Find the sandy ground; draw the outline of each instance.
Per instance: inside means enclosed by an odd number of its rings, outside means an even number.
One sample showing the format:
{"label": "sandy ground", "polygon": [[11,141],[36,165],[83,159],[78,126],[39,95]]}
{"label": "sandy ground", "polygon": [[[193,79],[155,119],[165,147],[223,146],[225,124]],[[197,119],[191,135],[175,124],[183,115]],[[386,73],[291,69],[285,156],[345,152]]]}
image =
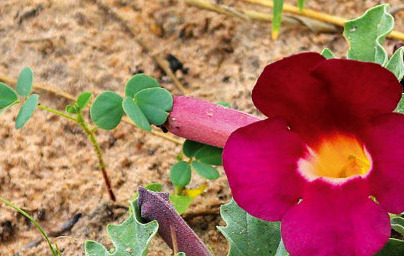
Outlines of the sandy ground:
{"label": "sandy ground", "polygon": [[[127,216],[126,211],[114,205],[125,205],[139,186],[154,182],[163,183],[165,192],[173,190],[169,180],[169,170],[180,150],[179,145],[144,132],[125,123],[110,132],[98,131],[97,136],[103,150],[118,202],[113,205],[108,199],[101,175],[97,170],[97,159],[83,132],[69,121],[39,110],[34,115],[31,121],[22,130],[15,130],[13,121],[17,113],[16,108],[0,116],[0,195],[29,211],[47,231],[55,230],[78,213],[82,213],[82,217],[72,230],[56,240],[64,255],[83,255],[83,242],[89,239],[112,245],[106,236],[106,223],[121,223]],[[317,34],[302,26],[284,27],[278,40],[274,42],[270,38],[270,25],[258,22],[249,22],[187,6],[181,0],[101,0],[127,20],[128,25],[136,29],[154,50],[163,57],[171,54],[177,57],[189,71],[187,74],[177,73],[183,83],[188,86],[189,95],[212,101],[228,101],[235,108],[257,115],[250,99],[250,92],[262,68],[268,63],[289,55],[303,51],[320,51],[327,46],[340,56],[349,48],[341,34]],[[132,74],[142,71],[159,79],[164,87],[170,90],[175,96],[179,94],[168,77],[164,76],[154,61],[117,22],[90,1],[22,0],[0,0],[0,74],[15,78],[23,67],[29,66],[33,68],[36,82],[40,82],[75,95],[83,91],[91,91],[98,94],[105,90],[111,90],[123,94],[124,83]],[[46,245],[43,241],[38,246],[22,250],[24,246],[38,238],[38,232],[30,223],[2,204],[0,208],[0,255],[50,255]],[[225,224],[216,213],[186,219],[189,223],[217,255],[227,255],[227,242],[214,226]],[[384,1],[340,1],[309,0],[306,7],[349,18],[355,17],[368,8]],[[210,182],[207,191],[194,202],[189,213],[210,211],[231,198],[224,172],[218,180]],[[70,101],[48,93],[40,92],[40,104],[62,110]],[[171,255],[171,250],[156,237],[149,249],[149,255]],[[222,1],[236,7],[243,7],[269,12],[264,8],[254,8],[239,1]],[[404,11],[396,16],[396,29],[404,32]],[[395,41],[389,40],[385,43],[390,54]],[[192,186],[199,186],[204,180],[194,177]],[[400,0],[387,1],[394,6],[400,4]]]}

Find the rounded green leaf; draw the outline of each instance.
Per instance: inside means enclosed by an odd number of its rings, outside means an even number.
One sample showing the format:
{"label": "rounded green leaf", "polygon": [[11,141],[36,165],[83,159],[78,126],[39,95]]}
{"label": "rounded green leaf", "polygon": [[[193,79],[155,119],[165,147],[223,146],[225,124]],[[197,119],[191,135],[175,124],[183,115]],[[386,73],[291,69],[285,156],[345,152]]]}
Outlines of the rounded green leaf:
{"label": "rounded green leaf", "polygon": [[187,196],[183,196],[179,195],[170,194],[170,200],[177,212],[180,214],[184,213],[189,207],[193,200],[193,198]]}
{"label": "rounded green leaf", "polygon": [[171,111],[173,103],[173,98],[171,94],[166,89],[160,88],[150,88],[148,89],[144,89],[138,92],[135,96],[135,101],[138,105],[149,121],[151,123],[157,125],[161,125],[165,123],[169,115],[166,111]]}
{"label": "rounded green leaf", "polygon": [[195,141],[189,140],[185,140],[184,144],[183,145],[182,150],[185,155],[190,158],[196,155],[195,154],[195,153],[204,146],[206,145]]}
{"label": "rounded green leaf", "polygon": [[12,104],[19,99],[16,93],[12,88],[5,84],[0,82],[0,109],[2,109]]}
{"label": "rounded green leaf", "polygon": [[36,94],[31,94],[33,95],[29,96],[25,103],[22,106],[17,116],[15,123],[15,128],[18,129],[22,128],[31,117],[32,116],[37,105],[39,96]]}
{"label": "rounded green leaf", "polygon": [[32,89],[33,77],[33,72],[31,68],[27,67],[20,72],[17,82],[16,87],[16,89],[17,93],[21,96],[26,97],[29,95]]}
{"label": "rounded green leaf", "polygon": [[122,101],[122,106],[124,111],[128,116],[137,126],[146,131],[151,131],[151,127],[149,122],[146,117],[141,110],[138,105],[134,102],[133,98],[127,97]]}
{"label": "rounded green leaf", "polygon": [[195,158],[201,162],[212,165],[222,165],[222,157],[223,149],[216,147],[208,145],[204,145],[203,147],[198,150],[195,154]]}
{"label": "rounded green leaf", "polygon": [[110,91],[106,91],[97,96],[92,106],[91,105],[90,113],[92,121],[99,127],[106,130],[110,130],[116,127],[120,122],[123,114],[122,103],[123,100],[122,97],[115,93]]}
{"label": "rounded green leaf", "polygon": [[92,93],[90,92],[84,92],[80,94],[76,102],[77,107],[81,110],[88,106],[89,103],[91,99],[92,95]]}
{"label": "rounded green leaf", "polygon": [[209,165],[201,162],[195,161],[194,160],[191,164],[193,170],[199,174],[201,176],[207,179],[214,180],[218,178],[219,177],[219,173],[216,169]]}
{"label": "rounded green leaf", "polygon": [[191,179],[191,167],[188,163],[184,161],[180,161],[172,166],[170,174],[170,179],[174,185],[179,186],[184,186],[188,185]]}
{"label": "rounded green leaf", "polygon": [[137,92],[141,91],[141,90],[149,88],[158,87],[160,86],[158,82],[153,78],[150,76],[143,74],[137,74],[135,75],[129,79],[125,86],[125,96],[133,98]]}
{"label": "rounded green leaf", "polygon": [[72,114],[77,114],[77,110],[75,106],[71,105],[67,105],[65,109],[66,112]]}

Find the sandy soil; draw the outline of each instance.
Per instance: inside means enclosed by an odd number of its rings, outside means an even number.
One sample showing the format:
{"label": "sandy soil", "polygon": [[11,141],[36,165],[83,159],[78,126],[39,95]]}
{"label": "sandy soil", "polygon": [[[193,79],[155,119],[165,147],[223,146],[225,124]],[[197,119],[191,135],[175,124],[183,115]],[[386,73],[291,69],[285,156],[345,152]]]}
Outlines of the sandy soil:
{"label": "sandy soil", "polygon": [[[123,122],[118,128],[110,132],[98,131],[97,136],[103,150],[118,202],[114,204],[109,201],[101,175],[97,170],[97,161],[86,137],[80,129],[69,121],[38,110],[31,121],[21,130],[15,130],[13,121],[17,113],[15,108],[0,116],[0,145],[2,149],[0,156],[0,194],[33,214],[47,231],[55,230],[78,213],[82,213],[82,217],[72,230],[56,240],[64,255],[82,255],[84,240],[95,240],[110,246],[105,227],[107,223],[121,223],[127,216],[126,211],[114,205],[125,205],[139,186],[159,181],[167,192],[172,190],[168,176],[170,167],[175,161],[175,157],[180,151],[179,145],[144,132]],[[274,42],[270,39],[270,24],[249,22],[187,6],[180,0],[101,0],[126,19],[129,26],[135,27],[157,54],[162,56],[175,55],[189,70],[188,74],[176,73],[188,87],[189,95],[212,101],[228,101],[236,108],[257,115],[249,96],[256,78],[266,64],[291,54],[303,51],[319,51],[328,46],[340,57],[349,48],[341,34],[317,34],[302,26],[284,27],[278,40]],[[124,83],[132,74],[142,71],[160,79],[163,86],[175,94],[179,94],[169,78],[164,76],[154,61],[117,22],[90,1],[22,0],[1,0],[0,5],[0,74],[16,78],[21,69],[27,66],[32,67],[35,73],[35,82],[42,82],[53,88],[70,92],[75,95],[83,91],[91,91],[97,94],[105,90],[111,90],[123,94]],[[22,250],[24,246],[38,238],[38,233],[32,225],[5,206],[0,205],[0,255],[50,255],[46,244],[42,242],[38,246]],[[217,255],[227,255],[227,242],[214,226],[224,224],[217,214],[187,218],[189,223]],[[382,1],[337,1],[309,0],[306,7],[349,18],[355,17],[368,8],[382,2],[388,2],[395,6],[402,0]],[[189,213],[210,211],[231,198],[224,172],[218,180],[210,182],[207,191],[194,202]],[[70,101],[48,93],[40,92],[41,104],[62,110]],[[149,255],[171,255],[171,250],[156,237],[149,249]],[[397,15],[396,29],[404,32],[404,11]],[[269,11],[262,8],[254,8],[239,1],[222,1],[233,6]],[[192,186],[199,186],[204,180],[194,177]],[[385,43],[390,52],[395,41],[389,40]]]}

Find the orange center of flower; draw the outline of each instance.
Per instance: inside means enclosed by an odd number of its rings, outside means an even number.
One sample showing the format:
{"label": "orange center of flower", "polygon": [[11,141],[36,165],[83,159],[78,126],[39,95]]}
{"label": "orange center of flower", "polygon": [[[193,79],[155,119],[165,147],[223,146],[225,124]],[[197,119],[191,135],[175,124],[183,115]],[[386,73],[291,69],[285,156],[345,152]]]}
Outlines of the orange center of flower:
{"label": "orange center of flower", "polygon": [[309,156],[299,161],[299,168],[303,173],[306,176],[312,179],[319,177],[336,178],[348,178],[357,175],[363,175],[369,172],[371,165],[370,158],[362,144],[355,137],[337,134],[322,140],[314,149],[310,148],[309,150],[310,154]]}

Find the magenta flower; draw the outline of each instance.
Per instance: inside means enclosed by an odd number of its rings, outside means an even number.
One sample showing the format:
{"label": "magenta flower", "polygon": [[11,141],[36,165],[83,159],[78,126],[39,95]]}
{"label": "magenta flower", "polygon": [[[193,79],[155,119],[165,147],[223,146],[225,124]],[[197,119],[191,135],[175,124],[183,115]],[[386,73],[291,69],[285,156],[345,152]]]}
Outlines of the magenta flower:
{"label": "magenta flower", "polygon": [[393,112],[401,96],[402,90],[396,78],[391,72],[377,64],[339,59],[327,60],[317,53],[304,53],[283,59],[267,66],[259,78],[252,95],[255,106],[269,118],[238,129],[232,133],[224,148],[223,163],[235,201],[253,216],[270,221],[281,221],[281,233],[286,248],[291,256],[353,256],[364,256],[376,254],[387,241],[390,235],[390,223],[388,212],[401,213],[404,209],[404,116]]}

